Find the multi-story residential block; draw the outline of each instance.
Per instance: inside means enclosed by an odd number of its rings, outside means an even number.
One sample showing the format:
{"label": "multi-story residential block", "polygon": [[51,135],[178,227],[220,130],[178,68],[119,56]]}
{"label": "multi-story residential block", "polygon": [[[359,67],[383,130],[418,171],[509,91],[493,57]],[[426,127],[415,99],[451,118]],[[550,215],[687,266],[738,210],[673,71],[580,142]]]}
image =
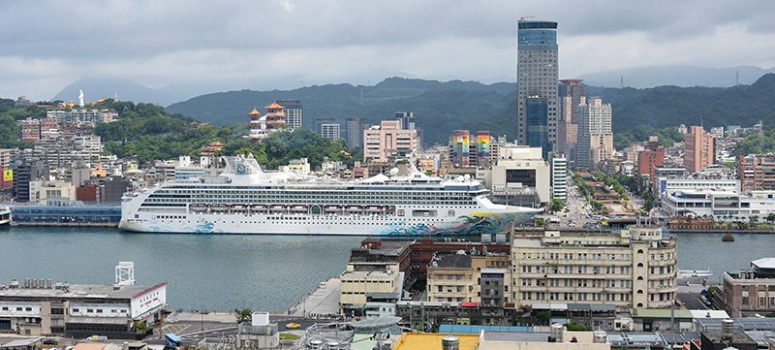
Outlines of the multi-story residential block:
{"label": "multi-story residential block", "polygon": [[714,164],[715,158],[715,140],[714,135],[706,132],[702,126],[691,126],[688,133],[684,135],[684,164],[686,168],[691,174],[699,171],[710,165]]}
{"label": "multi-story residential block", "polygon": [[410,158],[418,149],[417,130],[409,130],[401,128],[401,122],[397,120],[382,120],[379,126],[373,126],[364,132],[364,160],[367,161],[375,160],[380,161],[385,161],[402,158]]}
{"label": "multi-story residential block", "polygon": [[557,22],[520,19],[518,23],[517,72],[518,90],[517,99],[517,140],[519,144],[542,148],[544,154],[554,151],[557,145],[557,129],[559,108],[558,99],[558,63]]}
{"label": "multi-story residential block", "polygon": [[613,144],[612,121],[612,108],[610,104],[603,104],[601,99],[596,97],[592,98],[587,101],[582,96],[580,104],[577,106],[578,120],[578,134],[576,150],[576,168],[582,170],[588,170],[592,168],[597,164],[612,157],[614,151]]}
{"label": "multi-story residential block", "polygon": [[341,138],[340,131],[340,124],[336,123],[328,123],[320,125],[321,132],[320,133],[321,137],[333,140],[337,140]]}
{"label": "multi-story residential block", "polygon": [[632,226],[618,234],[561,233],[557,231],[546,231],[543,236],[523,236],[513,238],[511,260],[513,282],[511,288],[516,308],[528,307],[535,304],[554,303],[575,303],[612,304],[622,308],[667,308],[675,301],[677,290],[677,263],[675,238],[663,238],[661,227],[641,226]]}
{"label": "multi-story residential block", "polygon": [[759,190],[775,190],[775,155],[771,154],[769,155],[739,156],[737,159],[737,177],[741,182],[742,191]]}
{"label": "multi-story residential block", "polygon": [[721,297],[725,305],[725,310],[733,317],[741,317],[745,315],[751,316],[755,314],[766,314],[775,312],[775,258],[770,257],[752,261],[749,269],[723,272],[723,283],[720,291]]}
{"label": "multi-story residential block", "polygon": [[461,167],[465,168],[470,167],[474,168],[481,167],[485,167],[490,166],[492,137],[489,131],[478,131],[476,135],[472,135],[469,130],[455,130],[450,138],[449,149],[449,159],[454,167]]}
{"label": "multi-story residential block", "polygon": [[51,118],[63,123],[72,122],[85,122],[93,124],[100,123],[107,123],[115,121],[118,119],[118,112],[107,109],[97,109],[78,108],[74,109],[51,109],[47,111],[47,118]]}
{"label": "multi-story residential block", "polygon": [[648,177],[648,180],[653,184],[656,178],[655,173],[655,169],[664,165],[665,153],[665,149],[659,146],[659,142],[657,136],[650,136],[645,150],[638,153],[638,174],[642,177]]}
{"label": "multi-story residential block", "polygon": [[[440,256],[432,260],[428,267],[427,274],[427,292],[429,301],[450,302],[464,302],[481,303],[484,298],[490,297],[487,303],[492,303],[491,297],[496,297],[495,290],[483,294],[483,290],[496,285],[497,281],[490,281],[487,277],[483,276],[485,272],[496,268],[501,274],[505,273],[506,283],[500,282],[500,287],[505,287],[505,291],[508,292],[508,282],[511,278],[508,270],[509,262],[509,254],[486,254],[480,255],[475,252],[471,255],[465,254],[456,254]],[[510,302],[508,295],[504,295],[503,291],[496,295],[501,298],[498,304],[502,307],[506,303]]]}
{"label": "multi-story residential block", "polygon": [[299,128],[303,125],[303,106],[300,100],[294,99],[281,99],[276,102],[284,107],[284,112],[287,118],[287,126],[291,131],[295,130]]}
{"label": "multi-story residential block", "polygon": [[54,203],[68,203],[76,199],[76,194],[75,187],[70,182],[62,181],[30,181],[29,188],[30,197],[29,202],[38,203],[42,205],[54,205]]}
{"label": "multi-story residential block", "polygon": [[775,212],[775,191],[751,191],[745,194],[735,192],[708,190],[681,190],[683,191],[668,192],[662,199],[662,211],[673,217],[681,216],[708,217],[713,217],[718,221],[728,221],[747,220],[751,217],[757,217],[761,219]]}
{"label": "multi-story residential block", "polygon": [[368,302],[375,300],[390,300],[395,301],[399,300],[403,287],[405,273],[402,269],[408,269],[408,243],[393,243],[374,241],[364,241],[361,248],[353,249],[345,271],[340,276],[341,285],[340,292],[340,303],[341,311],[347,315],[363,315]]}

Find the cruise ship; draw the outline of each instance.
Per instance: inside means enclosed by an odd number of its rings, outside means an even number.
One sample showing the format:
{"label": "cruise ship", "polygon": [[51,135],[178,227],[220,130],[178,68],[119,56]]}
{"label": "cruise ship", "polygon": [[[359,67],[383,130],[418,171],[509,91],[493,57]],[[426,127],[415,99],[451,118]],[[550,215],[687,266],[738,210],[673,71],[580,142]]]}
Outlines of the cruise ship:
{"label": "cruise ship", "polygon": [[444,180],[416,172],[408,176],[388,176],[381,174],[363,180],[343,181],[287,172],[263,172],[256,160],[250,156],[221,157],[226,166],[220,176],[194,181],[180,181],[166,182],[151,188],[125,194],[122,200],[122,216],[119,227],[127,231],[169,233],[328,235],[379,235],[398,236],[465,235],[500,233],[509,229],[514,222],[518,222],[538,213],[538,209],[493,204],[487,197],[488,192],[479,182],[466,179]]}

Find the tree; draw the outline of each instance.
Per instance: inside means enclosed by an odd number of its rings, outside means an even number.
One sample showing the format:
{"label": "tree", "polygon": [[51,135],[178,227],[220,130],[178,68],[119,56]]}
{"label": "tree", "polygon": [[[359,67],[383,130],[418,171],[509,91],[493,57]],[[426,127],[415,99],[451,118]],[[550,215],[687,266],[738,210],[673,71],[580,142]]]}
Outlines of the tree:
{"label": "tree", "polygon": [[244,309],[236,309],[234,310],[237,323],[239,324],[247,322],[248,323],[252,322],[252,309],[248,308]]}
{"label": "tree", "polygon": [[564,205],[564,204],[561,199],[552,199],[552,200],[549,206],[549,212],[553,214],[559,212],[563,209]]}
{"label": "tree", "polygon": [[770,213],[772,214],[769,214],[766,218],[767,221],[771,223],[775,222],[775,213]]}

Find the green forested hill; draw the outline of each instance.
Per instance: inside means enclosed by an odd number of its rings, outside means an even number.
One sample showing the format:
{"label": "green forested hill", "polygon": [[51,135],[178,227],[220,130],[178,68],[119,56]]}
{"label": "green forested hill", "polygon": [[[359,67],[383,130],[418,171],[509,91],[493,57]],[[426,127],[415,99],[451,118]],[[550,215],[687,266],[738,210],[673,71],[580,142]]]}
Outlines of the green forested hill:
{"label": "green forested hill", "polygon": [[[304,107],[304,124],[312,128],[315,117],[335,117],[341,122],[350,117],[362,117],[373,123],[392,116],[396,111],[411,111],[415,113],[417,123],[423,130],[424,144],[446,143],[453,129],[489,130],[495,134],[507,134],[511,140],[515,132],[515,85],[511,83],[484,84],[458,81],[444,82],[415,79],[391,78],[372,86],[354,86],[347,84],[313,86],[287,91],[253,91],[247,90],[208,94],[168,106],[167,111],[196,119],[222,125],[247,122],[247,114],[254,107],[261,109],[275,99],[294,98],[302,100]],[[775,75],[767,74],[751,85],[721,88],[663,86],[649,89],[588,87],[588,94],[601,96],[605,102],[613,103],[613,126],[619,146],[635,141],[643,141],[643,135],[656,130],[667,137],[668,132],[661,129],[681,124],[713,126],[739,125],[748,126],[762,120],[775,122]]]}

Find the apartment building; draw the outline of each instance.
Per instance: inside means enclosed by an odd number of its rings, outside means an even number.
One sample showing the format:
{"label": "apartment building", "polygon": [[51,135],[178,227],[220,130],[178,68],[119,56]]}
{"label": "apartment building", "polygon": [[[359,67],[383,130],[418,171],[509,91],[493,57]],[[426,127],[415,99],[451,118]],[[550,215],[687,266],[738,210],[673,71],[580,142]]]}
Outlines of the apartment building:
{"label": "apartment building", "polygon": [[[483,293],[484,289],[489,291],[491,286],[496,286],[497,280],[490,280],[498,273],[505,274],[501,279],[500,286],[505,288],[504,292],[508,292],[508,282],[511,278],[508,270],[509,260],[508,254],[502,253],[498,254],[475,255],[461,254],[456,254],[437,257],[432,260],[428,267],[427,278],[428,301],[449,302],[462,302],[481,303],[483,299],[495,295],[496,290]],[[508,297],[502,291],[499,295],[502,302],[493,301],[490,297],[489,302],[495,302],[501,305],[510,302]]]}
{"label": "apartment building", "polygon": [[368,161],[372,160],[385,161],[401,158],[407,158],[412,156],[418,149],[419,145],[417,133],[417,129],[403,129],[401,120],[382,120],[379,126],[373,126],[363,132],[364,152],[364,160]]}
{"label": "apartment building", "polygon": [[340,298],[340,307],[342,312],[347,315],[364,315],[368,302],[389,300],[394,302],[400,299],[403,287],[405,273],[400,269],[408,267],[408,243],[371,241],[366,240],[361,247],[351,250],[351,255],[345,271],[340,276],[341,283]]}
{"label": "apartment building", "polygon": [[610,304],[623,308],[667,308],[675,300],[677,291],[676,248],[675,238],[664,238],[660,227],[642,226],[632,226],[618,234],[561,233],[557,231],[547,231],[541,236],[522,236],[513,238],[511,259],[512,275],[511,298],[518,309],[536,304],[577,302],[581,303]]}
{"label": "apartment building", "polygon": [[737,178],[741,181],[742,191],[759,190],[775,190],[775,155],[769,155],[741,156],[737,158]]}

